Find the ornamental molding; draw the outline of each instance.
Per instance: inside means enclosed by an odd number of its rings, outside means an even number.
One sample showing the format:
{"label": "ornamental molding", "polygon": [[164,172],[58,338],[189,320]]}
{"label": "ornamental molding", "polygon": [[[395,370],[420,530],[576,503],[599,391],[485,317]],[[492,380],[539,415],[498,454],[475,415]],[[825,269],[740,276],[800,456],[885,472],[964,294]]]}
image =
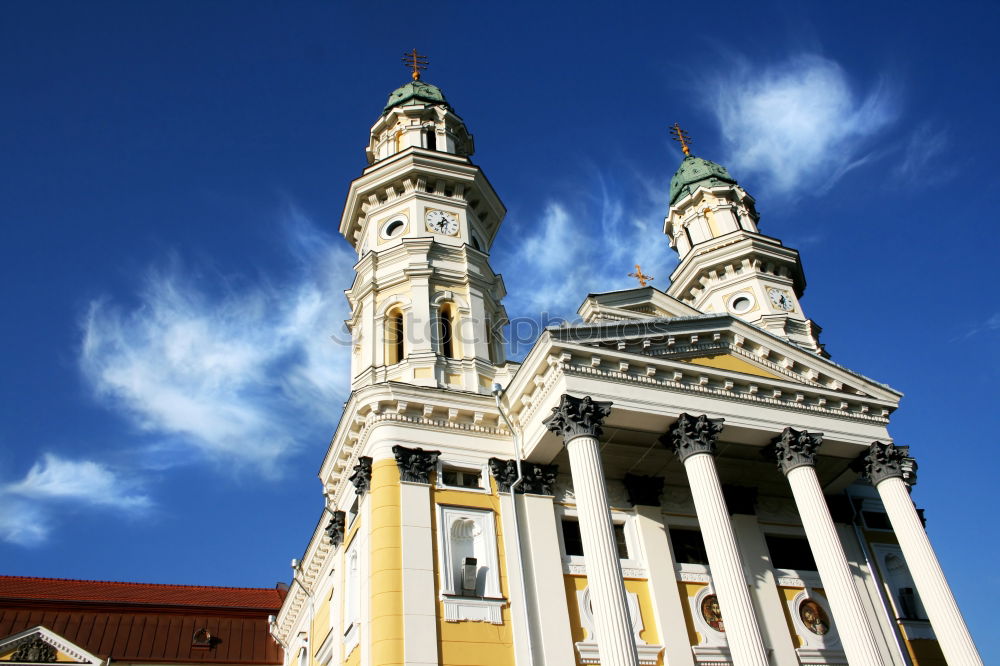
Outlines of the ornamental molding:
{"label": "ornamental molding", "polygon": [[7,660],[0,662],[5,664],[12,663],[30,664],[45,663],[59,663],[58,657],[59,653],[69,656],[75,663],[96,666],[104,665],[104,660],[78,646],[43,626],[36,626],[7,637],[0,641],[0,653],[14,650],[14,654]]}
{"label": "ornamental molding", "polygon": [[346,524],[346,515],[344,511],[332,511],[332,516],[324,531],[331,545],[335,548],[339,547],[343,542],[345,534]]}
{"label": "ornamental molding", "polygon": [[612,403],[593,400],[589,395],[580,398],[567,394],[563,394],[558,405],[552,408],[552,414],[547,418],[543,420],[543,424],[550,431],[563,438],[565,444],[577,437],[584,436],[599,438],[603,432],[602,427],[604,420],[610,415]]}
{"label": "ornamental molding", "polygon": [[436,469],[438,459],[440,455],[440,451],[429,451],[419,447],[415,448],[409,448],[398,445],[394,445],[392,449],[400,476],[400,481],[424,484],[430,484],[430,473]]}
{"label": "ornamental molding", "polygon": [[[870,424],[886,425],[897,402],[846,392],[838,389],[734,372],[688,363],[670,358],[636,357],[641,352],[615,351],[582,345],[576,350],[553,350],[546,359],[547,368],[529,384],[521,386],[514,416],[519,427],[526,428],[562,377],[577,377],[705,395],[724,400],[789,409]],[[719,353],[713,348],[704,348],[705,353]]]}
{"label": "ornamental molding", "polygon": [[868,451],[859,458],[860,465],[863,476],[869,480],[876,488],[882,481],[892,478],[901,478],[911,486],[916,484],[916,461],[909,456],[909,447],[897,447],[892,443],[886,444],[876,441],[871,444]]}
{"label": "ornamental molding", "polygon": [[686,413],[682,413],[670,428],[667,435],[661,437],[661,443],[668,448],[672,449],[682,463],[693,455],[703,453],[714,455],[716,451],[716,442],[723,428],[723,418],[712,419],[705,415],[701,415],[696,417]]}
{"label": "ornamental molding", "polygon": [[354,486],[356,495],[362,495],[370,490],[372,471],[372,465],[373,459],[368,456],[359,456],[357,460],[358,464],[353,467],[353,474],[348,479]]}
{"label": "ornamental molding", "polygon": [[[521,482],[515,492],[521,494],[554,495],[558,470],[558,465],[552,464],[539,464],[521,460]],[[499,492],[508,493],[518,477],[516,460],[507,459],[489,458],[488,465],[491,473],[497,483]]]}
{"label": "ornamental molding", "polygon": [[[587,576],[586,564],[576,561],[570,561],[563,557],[563,574],[572,575]],[[648,572],[645,567],[633,566],[627,566],[623,564],[621,568],[623,578],[636,579],[648,579]]]}
{"label": "ornamental molding", "polygon": [[762,455],[776,461],[779,469],[787,476],[790,471],[803,466],[815,466],[816,451],[822,443],[823,433],[810,433],[806,431],[799,431],[787,426],[780,435],[774,439],[770,445],[761,450]]}

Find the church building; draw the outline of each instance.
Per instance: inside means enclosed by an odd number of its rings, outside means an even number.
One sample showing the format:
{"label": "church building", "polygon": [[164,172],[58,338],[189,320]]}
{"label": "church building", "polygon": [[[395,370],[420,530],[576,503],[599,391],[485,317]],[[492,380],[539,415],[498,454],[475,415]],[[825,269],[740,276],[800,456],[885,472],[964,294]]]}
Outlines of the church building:
{"label": "church building", "polygon": [[643,283],[632,289],[580,295],[579,323],[545,329],[521,362],[507,361],[501,331],[506,322],[504,282],[490,264],[490,250],[507,211],[482,169],[473,162],[474,138],[440,89],[420,79],[420,58],[413,54],[413,80],[392,92],[370,130],[366,167],[349,188],[339,231],[358,252],[353,283],[346,286],[352,338],[351,392],[319,473],[327,505],[300,559],[293,561],[293,581],[270,627],[290,666],[416,666],[729,665],[971,666],[982,663],[909,494],[917,468],[908,448],[894,443],[888,425],[902,394],[830,360],[801,300],[806,284],[799,252],[762,233],[754,199],[723,166],[692,154],[684,131],[674,128],[685,154],[664,195],[666,250],[680,257],[665,292]]}

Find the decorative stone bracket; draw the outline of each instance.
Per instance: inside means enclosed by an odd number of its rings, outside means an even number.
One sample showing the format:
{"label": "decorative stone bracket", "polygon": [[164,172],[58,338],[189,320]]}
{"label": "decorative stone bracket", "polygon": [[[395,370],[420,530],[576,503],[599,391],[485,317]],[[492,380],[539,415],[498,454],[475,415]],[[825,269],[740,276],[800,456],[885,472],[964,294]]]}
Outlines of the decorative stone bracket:
{"label": "decorative stone bracket", "polygon": [[410,449],[396,444],[392,449],[400,475],[400,481],[429,484],[430,472],[435,469],[440,451],[427,451],[421,448]]}
{"label": "decorative stone bracket", "polygon": [[334,548],[342,545],[345,534],[346,522],[346,515],[344,511],[332,511],[332,517],[325,530],[325,532]]}
{"label": "decorative stone bracket", "polygon": [[814,466],[817,448],[822,444],[823,433],[810,433],[806,431],[799,431],[787,426],[780,435],[772,441],[771,445],[762,450],[762,454],[777,462],[779,470],[786,475],[795,468],[803,466]]}
{"label": "decorative stone bracket", "polygon": [[[521,470],[522,480],[515,492],[522,494],[554,495],[554,488],[559,465],[534,463],[526,461],[521,461]],[[516,461],[509,459],[489,458],[489,464],[490,472],[496,481],[500,492],[508,492],[518,477]]]}
{"label": "decorative stone bracket", "polygon": [[554,407],[550,416],[543,421],[547,429],[564,438],[564,443],[579,436],[601,437],[603,420],[610,415],[612,403],[595,401],[589,396],[578,398],[564,393],[558,406]]}
{"label": "decorative stone bracket", "polygon": [[682,463],[692,455],[700,453],[708,453],[714,455],[716,450],[716,441],[723,428],[724,418],[711,419],[706,415],[701,415],[696,417],[686,413],[682,413],[670,428],[667,435],[661,438],[661,443],[668,448],[672,448]]}
{"label": "decorative stone bracket", "polygon": [[353,468],[354,472],[349,479],[355,487],[355,494],[361,495],[369,491],[371,483],[373,458],[366,456],[362,456],[358,458],[358,464]]}
{"label": "decorative stone bracket", "polygon": [[876,441],[870,445],[868,452],[859,457],[858,463],[863,476],[871,481],[873,486],[877,486],[881,482],[890,478],[902,478],[909,486],[916,485],[916,461],[909,456],[909,447],[898,447],[891,443],[887,444]]}

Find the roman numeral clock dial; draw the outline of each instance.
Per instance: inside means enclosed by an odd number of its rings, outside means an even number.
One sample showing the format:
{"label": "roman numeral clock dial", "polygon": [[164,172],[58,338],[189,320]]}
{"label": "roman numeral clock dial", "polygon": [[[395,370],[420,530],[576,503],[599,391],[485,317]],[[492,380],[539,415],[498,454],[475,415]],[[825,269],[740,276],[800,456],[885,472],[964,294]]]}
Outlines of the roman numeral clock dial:
{"label": "roman numeral clock dial", "polygon": [[449,212],[440,210],[432,210],[427,212],[425,219],[427,229],[433,232],[448,235],[455,235],[458,231],[459,227],[457,217],[453,214]]}

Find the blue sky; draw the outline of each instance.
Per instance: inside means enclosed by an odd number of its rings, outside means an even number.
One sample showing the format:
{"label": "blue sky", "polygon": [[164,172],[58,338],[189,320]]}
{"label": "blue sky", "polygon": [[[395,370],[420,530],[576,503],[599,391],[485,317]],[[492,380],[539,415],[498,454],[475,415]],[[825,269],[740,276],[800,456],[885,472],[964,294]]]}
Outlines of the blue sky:
{"label": "blue sky", "polygon": [[[802,306],[819,325],[834,360],[906,393],[891,429],[897,441],[911,446],[922,467],[914,499],[928,510],[929,531],[986,660],[1000,659],[1000,640],[991,629],[1000,580],[993,562],[999,541],[991,509],[997,466],[1000,303],[996,289],[998,154],[996,73],[998,5],[986,3],[726,3],[705,7],[659,3],[520,4],[438,3],[428,10],[402,3],[264,2],[8,2],[0,5],[0,156],[3,418],[0,422],[0,573],[265,587],[288,577],[288,560],[300,555],[323,504],[316,473],[347,393],[345,349],[328,341],[343,319],[353,257],[336,231],[349,181],[362,170],[367,133],[390,91],[407,80],[399,55],[415,46],[432,59],[425,79],[441,87],[476,137],[476,157],[510,210],[491,257],[508,284],[510,316],[571,315],[587,292],[623,288],[636,261],[663,287],[676,259],[661,233],[669,178],[681,158],[665,129],[677,120],[693,135],[695,153],[723,163],[757,199],[762,230],[801,250],[809,285]],[[547,252],[555,240],[571,252]]]}

